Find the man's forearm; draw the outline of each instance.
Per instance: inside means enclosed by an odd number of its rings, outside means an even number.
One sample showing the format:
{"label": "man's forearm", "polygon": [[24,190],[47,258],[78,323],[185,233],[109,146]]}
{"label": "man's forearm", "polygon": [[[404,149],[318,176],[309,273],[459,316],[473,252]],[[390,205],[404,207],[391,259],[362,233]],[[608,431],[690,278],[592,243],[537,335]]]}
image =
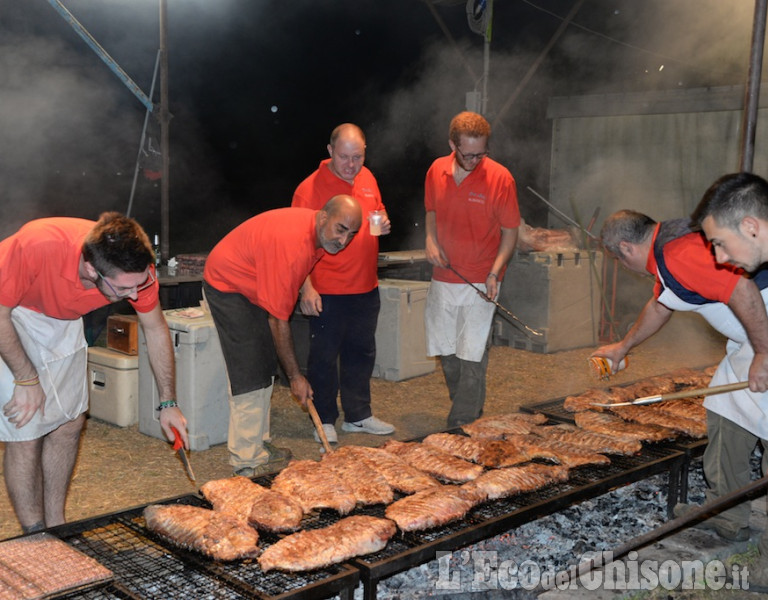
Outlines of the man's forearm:
{"label": "man's forearm", "polygon": [[12,308],[5,306],[0,306],[0,356],[11,371],[15,379],[20,380],[33,378],[37,372],[35,367],[26,353],[11,318],[11,312]]}
{"label": "man's forearm", "polygon": [[292,335],[289,322],[269,315],[269,324],[278,358],[288,378],[291,379],[301,374],[300,368],[296,358]]}
{"label": "man's forearm", "polygon": [[755,353],[768,354],[768,316],[763,297],[752,279],[742,278],[734,289],[728,304],[730,308],[745,328],[747,335]]}

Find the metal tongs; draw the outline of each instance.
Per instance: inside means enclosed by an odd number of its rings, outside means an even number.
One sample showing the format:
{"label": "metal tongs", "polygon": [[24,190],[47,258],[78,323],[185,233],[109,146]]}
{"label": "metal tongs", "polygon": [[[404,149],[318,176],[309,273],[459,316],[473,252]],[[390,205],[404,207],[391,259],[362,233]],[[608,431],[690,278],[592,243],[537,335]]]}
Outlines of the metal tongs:
{"label": "metal tongs", "polygon": [[611,407],[652,404],[664,401],[701,396],[705,396],[739,390],[746,388],[750,384],[747,382],[737,382],[734,383],[711,387],[687,390],[676,392],[642,397],[632,401],[616,403],[593,403],[591,405],[611,408]]}
{"label": "metal tongs", "polygon": [[462,275],[451,265],[447,263],[446,267],[450,270],[467,284],[471,286],[483,299],[493,304],[508,317],[512,320],[514,324],[523,330],[526,335],[529,333],[536,336],[543,336],[544,333],[532,328],[526,324],[510,311],[495,300],[490,298],[485,292],[472,283]]}

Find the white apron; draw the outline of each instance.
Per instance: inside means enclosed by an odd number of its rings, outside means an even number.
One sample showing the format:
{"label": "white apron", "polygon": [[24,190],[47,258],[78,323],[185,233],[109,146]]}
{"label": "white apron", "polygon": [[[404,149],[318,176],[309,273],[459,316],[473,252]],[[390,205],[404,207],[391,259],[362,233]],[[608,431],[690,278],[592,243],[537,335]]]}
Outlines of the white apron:
{"label": "white apron", "polygon": [[[720,302],[701,305],[690,304],[682,300],[666,286],[658,300],[671,310],[694,311],[702,315],[713,328],[728,338],[726,354],[713,376],[710,386],[714,386],[748,380],[749,369],[754,353],[745,330],[738,319],[728,306]],[[704,404],[707,409],[732,421],[762,439],[768,439],[768,393],[753,393],[747,389],[707,397]],[[764,302],[768,306],[768,288],[760,291]]]}
{"label": "white apron", "polygon": [[[431,280],[426,302],[425,315],[427,356],[438,356],[455,355],[460,359],[475,362],[481,362],[486,347],[496,306],[481,297],[476,290],[466,284],[449,283]],[[485,291],[485,284],[476,284],[479,289]]]}
{"label": "white apron", "polygon": [[[84,336],[82,319],[70,320],[55,319],[22,307],[15,307],[10,315],[25,351],[37,370],[46,399],[44,416],[38,411],[30,422],[19,430],[0,413],[0,441],[27,441],[40,438],[63,424],[76,418],[88,408],[87,368],[87,344]],[[13,375],[5,363],[0,359],[0,404],[4,405],[10,401],[14,390]]]}

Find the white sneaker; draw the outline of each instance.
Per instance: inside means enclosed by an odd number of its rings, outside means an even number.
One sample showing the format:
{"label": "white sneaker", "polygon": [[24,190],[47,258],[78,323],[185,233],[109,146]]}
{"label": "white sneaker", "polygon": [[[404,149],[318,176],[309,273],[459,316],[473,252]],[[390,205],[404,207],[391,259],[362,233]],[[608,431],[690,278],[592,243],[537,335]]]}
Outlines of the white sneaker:
{"label": "white sneaker", "polygon": [[384,435],[393,433],[396,430],[394,426],[379,419],[374,416],[372,416],[357,422],[344,422],[342,425],[342,431],[369,433],[377,435]]}
{"label": "white sneaker", "polygon": [[[327,424],[323,423],[323,430],[327,439],[328,443],[338,443],[338,438],[336,430],[334,424]],[[321,441],[318,433],[315,429],[314,434],[314,438],[319,444]]]}

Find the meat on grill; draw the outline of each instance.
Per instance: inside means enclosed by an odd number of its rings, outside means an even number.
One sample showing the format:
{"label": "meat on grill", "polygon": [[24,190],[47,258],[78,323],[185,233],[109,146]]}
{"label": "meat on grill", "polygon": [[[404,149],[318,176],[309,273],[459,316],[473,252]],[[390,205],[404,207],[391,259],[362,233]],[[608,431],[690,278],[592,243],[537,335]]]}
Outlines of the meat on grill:
{"label": "meat on grill", "polygon": [[553,439],[549,439],[530,434],[524,435],[507,436],[509,440],[519,446],[526,452],[532,455],[549,458],[567,467],[575,467],[589,464],[600,465],[610,464],[610,459],[606,456],[575,445]]}
{"label": "meat on grill", "polygon": [[278,570],[296,572],[321,568],[347,560],[354,557],[376,552],[384,548],[389,540],[396,532],[396,526],[391,520],[369,516],[358,515],[344,518],[325,528],[301,531],[285,537],[265,549],[258,559],[258,563],[263,571]]}
{"label": "meat on grill", "polygon": [[461,459],[429,446],[415,442],[402,442],[391,440],[384,445],[383,449],[401,457],[412,466],[439,479],[450,482],[461,483],[474,479],[483,471],[483,467]]}
{"label": "meat on grill", "polygon": [[528,461],[535,457],[525,448],[512,442],[505,440],[482,440],[483,450],[477,462],[489,468],[497,468],[513,466]]}
{"label": "meat on grill", "polygon": [[176,504],[172,505],[148,505],[143,512],[148,529],[177,545],[195,550],[217,560],[226,561],[255,557],[259,554],[258,541],[258,533],[243,520],[225,513],[194,506]]}
{"label": "meat on grill", "polygon": [[462,430],[468,435],[474,438],[485,439],[503,439],[504,435],[508,433],[513,434],[526,434],[530,432],[532,426],[546,423],[547,417],[542,414],[531,414],[518,412],[492,416],[482,417],[468,424],[461,426]]}
{"label": "meat on grill", "polygon": [[308,460],[293,460],[274,479],[271,488],[297,501],[301,506],[305,514],[317,509],[325,508],[335,510],[343,515],[347,514],[356,507],[356,499],[353,493],[340,477],[335,472],[316,461]]}
{"label": "meat on grill", "polygon": [[569,396],[565,398],[563,405],[564,410],[571,412],[578,412],[587,410],[602,411],[603,408],[594,404],[608,404],[614,402],[610,389],[599,388],[595,388],[586,391],[582,394]]}
{"label": "meat on grill", "polygon": [[248,522],[256,528],[276,532],[293,531],[297,529],[304,514],[301,506],[292,499],[276,491],[264,487],[244,477],[235,476],[229,478],[209,481],[201,487],[201,491],[217,511],[225,512]]}
{"label": "meat on grill", "polygon": [[413,531],[434,528],[464,517],[469,510],[484,500],[484,496],[478,490],[464,489],[460,486],[452,485],[445,485],[438,488],[427,489],[396,501],[387,507],[384,515],[396,522],[401,531]]}
{"label": "meat on grill", "polygon": [[690,418],[705,423],[707,410],[703,405],[704,396],[699,396],[701,397],[674,400],[661,402],[655,405],[655,409],[666,413],[686,418]]}
{"label": "meat on grill", "polygon": [[707,433],[706,422],[699,421],[685,417],[676,416],[659,410],[654,406],[636,405],[632,406],[624,406],[611,408],[611,411],[626,421],[630,421],[643,424],[650,424],[662,426],[685,434],[695,438],[701,438],[706,437]]}
{"label": "meat on grill", "polygon": [[575,413],[575,423],[579,427],[607,435],[644,441],[659,441],[676,438],[676,433],[670,429],[656,425],[648,425],[636,423],[629,423],[614,415],[589,411]]}
{"label": "meat on grill", "polygon": [[359,446],[346,446],[335,451],[340,452],[344,451],[352,453],[385,478],[388,484],[395,490],[408,495],[428,488],[442,486],[439,482],[429,475],[413,467],[402,458],[383,449]]}
{"label": "meat on grill", "polygon": [[569,424],[560,424],[556,425],[537,428],[533,433],[547,439],[551,439],[575,445],[595,452],[622,455],[631,455],[641,451],[643,445],[640,441],[632,439],[623,439],[579,428]]}
{"label": "meat on grill", "polygon": [[535,491],[555,482],[562,482],[568,480],[568,468],[560,465],[544,465],[532,463],[527,465],[493,470],[484,473],[476,479],[463,485],[464,489],[480,493],[488,500],[503,498],[517,494]]}
{"label": "meat on grill", "polygon": [[480,462],[479,458],[483,452],[484,446],[481,441],[473,438],[457,434],[443,433],[435,433],[424,438],[422,443],[440,450],[462,459],[476,463]]}
{"label": "meat on grill", "polygon": [[352,452],[347,451],[342,447],[336,451],[325,455],[322,460],[322,464],[338,475],[347,485],[352,492],[359,504],[369,505],[381,503],[388,504],[394,500],[394,493],[386,478],[371,467]]}

